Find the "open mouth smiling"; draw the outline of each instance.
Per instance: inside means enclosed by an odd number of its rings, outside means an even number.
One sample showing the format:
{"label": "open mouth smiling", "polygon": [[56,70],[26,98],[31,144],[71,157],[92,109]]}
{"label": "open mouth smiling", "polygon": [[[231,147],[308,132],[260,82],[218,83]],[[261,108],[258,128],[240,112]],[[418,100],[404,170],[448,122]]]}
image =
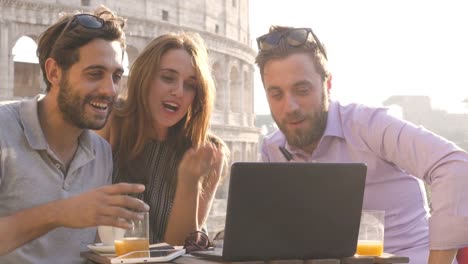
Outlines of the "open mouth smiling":
{"label": "open mouth smiling", "polygon": [[106,110],[108,109],[110,104],[105,102],[90,101],[92,102],[88,103],[93,107],[99,110]]}
{"label": "open mouth smiling", "polygon": [[175,112],[179,109],[179,105],[174,103],[168,102],[163,102],[163,107],[167,110],[171,112]]}

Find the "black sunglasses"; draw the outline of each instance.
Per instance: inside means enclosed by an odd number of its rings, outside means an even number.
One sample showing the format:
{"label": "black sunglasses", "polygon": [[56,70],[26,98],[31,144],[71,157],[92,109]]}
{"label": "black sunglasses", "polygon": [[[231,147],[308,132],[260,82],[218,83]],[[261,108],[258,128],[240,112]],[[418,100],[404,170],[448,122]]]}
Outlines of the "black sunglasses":
{"label": "black sunglasses", "polygon": [[327,55],[325,50],[323,46],[317,37],[314,33],[310,28],[295,28],[287,30],[280,32],[271,32],[261,36],[256,39],[259,51],[267,51],[272,49],[278,46],[282,38],[286,40],[288,45],[294,47],[299,47],[305,44],[308,40],[309,34],[311,34],[315,43],[322,54],[327,60]]}
{"label": "black sunglasses", "polygon": [[91,29],[100,29],[104,27],[105,22],[102,18],[89,14],[78,14],[73,16],[73,18],[69,21],[60,34],[57,38],[56,41],[60,39],[65,32],[74,28],[78,25],[80,25],[86,28]]}
{"label": "black sunglasses", "polygon": [[184,244],[184,248],[188,254],[192,252],[199,251],[213,250],[217,243],[221,243],[219,241],[224,239],[224,231],[221,231],[216,234],[213,239],[213,242],[211,241],[206,233],[202,231],[197,231],[190,233],[186,238]]}

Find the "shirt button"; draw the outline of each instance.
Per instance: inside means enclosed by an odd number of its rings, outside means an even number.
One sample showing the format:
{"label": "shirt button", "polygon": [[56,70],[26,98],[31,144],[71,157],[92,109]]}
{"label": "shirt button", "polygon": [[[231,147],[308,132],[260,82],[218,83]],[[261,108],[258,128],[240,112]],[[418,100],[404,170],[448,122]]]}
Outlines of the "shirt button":
{"label": "shirt button", "polygon": [[55,166],[58,170],[59,169],[61,168],[61,165],[58,163],[56,163]]}
{"label": "shirt button", "polygon": [[65,191],[70,191],[71,189],[71,188],[70,184],[66,183],[64,183],[63,188]]}

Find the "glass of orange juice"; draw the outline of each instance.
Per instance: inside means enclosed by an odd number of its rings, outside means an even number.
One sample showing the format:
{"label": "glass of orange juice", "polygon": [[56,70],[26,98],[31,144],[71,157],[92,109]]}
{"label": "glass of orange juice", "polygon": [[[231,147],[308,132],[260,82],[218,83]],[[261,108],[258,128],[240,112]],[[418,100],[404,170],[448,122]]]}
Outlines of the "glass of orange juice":
{"label": "glass of orange juice", "polygon": [[383,254],[384,244],[384,225],[385,211],[373,210],[363,210],[361,215],[361,219],[356,254],[364,256],[379,256]]}
{"label": "glass of orange juice", "polygon": [[113,234],[116,239],[114,242],[115,250],[116,255],[119,256],[130,252],[137,251],[142,251],[149,250],[149,212],[145,212],[140,214],[144,216],[142,220],[135,220],[131,221],[132,227],[133,228],[127,229],[114,228],[114,232],[119,232],[119,234]]}

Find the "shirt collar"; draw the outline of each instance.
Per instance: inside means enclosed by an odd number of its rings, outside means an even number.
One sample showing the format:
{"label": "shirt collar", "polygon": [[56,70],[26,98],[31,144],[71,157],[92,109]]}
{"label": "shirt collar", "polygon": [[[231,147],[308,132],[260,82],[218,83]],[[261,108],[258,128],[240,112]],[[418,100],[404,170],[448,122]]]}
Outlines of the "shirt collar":
{"label": "shirt collar", "polygon": [[[38,113],[38,101],[42,100],[45,95],[41,94],[30,100],[22,101],[20,105],[20,119],[22,124],[24,128],[24,133],[28,142],[33,149],[38,150],[47,150],[49,147],[41,126],[39,122]],[[79,137],[79,143],[80,147],[82,147],[84,151],[90,155],[94,155],[94,151],[91,137],[90,133],[93,133],[85,128]]]}
{"label": "shirt collar", "polygon": [[24,129],[24,133],[28,142],[33,149],[40,150],[44,150],[48,148],[48,145],[38,119],[38,101],[42,99],[45,95],[38,95],[30,100],[25,100],[20,103],[20,120],[22,124]]}
{"label": "shirt collar", "polygon": [[333,136],[337,137],[344,138],[344,134],[343,132],[341,116],[340,117],[339,108],[340,106],[338,102],[330,99],[327,124],[323,137],[329,136]]}

